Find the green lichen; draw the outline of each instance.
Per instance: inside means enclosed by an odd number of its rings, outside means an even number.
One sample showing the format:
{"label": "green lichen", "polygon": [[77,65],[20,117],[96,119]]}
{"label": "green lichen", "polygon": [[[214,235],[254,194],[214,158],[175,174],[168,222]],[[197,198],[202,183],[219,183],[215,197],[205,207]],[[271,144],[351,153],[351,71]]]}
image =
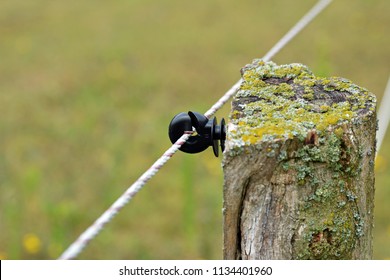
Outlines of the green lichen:
{"label": "green lichen", "polygon": [[314,95],[313,93],[315,92],[310,92],[310,91],[305,89],[305,94],[302,95],[303,98],[308,100],[312,100],[314,99]]}
{"label": "green lichen", "polygon": [[364,222],[360,215],[356,202],[357,198],[354,187],[351,182],[358,173],[351,173],[349,169],[355,169],[352,159],[344,162],[345,145],[343,138],[339,138],[337,132],[332,132],[322,138],[318,145],[301,145],[293,157],[283,158],[281,169],[285,172],[296,171],[296,181],[299,187],[306,187],[311,190],[302,204],[299,213],[302,213],[302,220],[305,227],[301,237],[294,241],[293,249],[295,258],[300,259],[350,259],[353,250],[356,245],[356,238],[362,237],[364,233]]}
{"label": "green lichen", "polygon": [[[307,67],[300,64],[280,65],[255,59],[253,63],[243,68],[243,82],[233,101],[234,110],[230,117],[228,137],[230,155],[248,152],[252,149],[258,149],[270,159],[274,158],[278,164],[279,172],[294,180],[300,188],[306,188],[307,194],[298,211],[298,219],[302,221],[302,228],[297,228],[292,248],[294,259],[350,259],[356,244],[356,239],[364,236],[364,222],[359,212],[355,187],[352,182],[361,172],[361,162],[364,155],[364,149],[360,147],[353,151],[348,142],[351,125],[358,125],[362,123],[361,115],[369,115],[375,111],[375,97],[366,90],[343,78],[318,78]],[[273,146],[272,143],[288,143],[294,143],[293,152],[288,150],[288,145]]]}
{"label": "green lichen", "polygon": [[305,138],[309,129],[315,129],[319,135],[326,134],[329,127],[335,127],[355,119],[359,110],[366,110],[373,111],[375,107],[375,97],[366,90],[345,79],[336,77],[328,78],[320,78],[315,76],[306,66],[299,64],[277,65],[272,62],[266,62],[256,59],[253,63],[243,68],[243,82],[234,99],[235,103],[239,104],[230,117],[231,125],[229,130],[228,137],[233,149],[237,146],[252,145],[270,138],[279,139],[291,139],[295,137]]}

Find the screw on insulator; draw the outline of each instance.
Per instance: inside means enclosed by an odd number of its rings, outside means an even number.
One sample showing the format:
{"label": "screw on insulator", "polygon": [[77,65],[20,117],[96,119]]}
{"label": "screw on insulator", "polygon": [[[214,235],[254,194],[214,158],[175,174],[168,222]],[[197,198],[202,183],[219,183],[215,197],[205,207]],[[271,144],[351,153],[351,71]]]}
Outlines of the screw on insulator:
{"label": "screw on insulator", "polygon": [[218,145],[220,140],[220,145],[223,153],[225,148],[226,132],[224,118],[218,126],[216,116],[210,119],[199,113],[190,111],[187,113],[183,112],[176,115],[169,124],[169,137],[171,142],[174,143],[186,132],[195,130],[194,135],[190,136],[186,143],[181,146],[180,150],[187,153],[198,153],[206,150],[209,146],[213,147],[214,156],[218,157],[219,153],[219,149]]}

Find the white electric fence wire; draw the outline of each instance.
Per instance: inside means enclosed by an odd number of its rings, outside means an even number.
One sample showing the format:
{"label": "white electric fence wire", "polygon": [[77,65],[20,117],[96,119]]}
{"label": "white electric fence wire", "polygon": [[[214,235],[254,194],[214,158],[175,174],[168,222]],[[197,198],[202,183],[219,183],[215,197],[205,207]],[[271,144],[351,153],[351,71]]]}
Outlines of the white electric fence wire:
{"label": "white electric fence wire", "polygon": [[[59,258],[61,260],[66,260],[73,259],[78,256],[93,238],[96,237],[106,224],[111,221],[116,214],[124,207],[145,184],[160,170],[165,163],[169,160],[190,137],[193,131],[189,131],[184,133],[146,172],[127,189],[125,193],[120,196],[109,209],[104,212],[92,225],[79,236],[77,240],[68,247]],[[291,40],[332,1],[330,0],[321,0],[281,39],[263,58],[264,61],[268,61]],[[209,118],[227,102],[231,96],[235,94],[241,85],[242,79],[240,79],[237,83],[220,98],[204,115]]]}
{"label": "white electric fence wire", "polygon": [[275,45],[263,58],[264,61],[268,61],[274,56],[290,41],[305,27],[326,7],[330,4],[332,0],[321,0],[305,15],[301,18],[293,28],[291,28],[289,32],[281,39]]}
{"label": "white electric fence wire", "polygon": [[65,260],[74,259],[87,245],[103,228],[138,192],[163,166],[179,149],[188,139],[194,131],[190,131],[184,133],[152,166],[137,180],[116,200],[112,206],[108,209],[85,231],[79,237],[59,258],[61,260]]}
{"label": "white electric fence wire", "polygon": [[387,129],[390,121],[390,76],[387,83],[387,84],[381,103],[378,114],[378,118],[379,122],[378,123],[377,144],[377,150],[376,148],[377,154],[379,151],[382,143],[386,134]]}
{"label": "white electric fence wire", "polygon": [[[310,9],[285,35],[270,49],[262,59],[264,61],[269,61],[297,35],[301,31],[322,11],[333,1],[331,0],[319,0],[317,4]],[[242,79],[240,79],[204,114],[208,118],[215,114],[215,112],[219,110],[238,90],[242,82]]]}

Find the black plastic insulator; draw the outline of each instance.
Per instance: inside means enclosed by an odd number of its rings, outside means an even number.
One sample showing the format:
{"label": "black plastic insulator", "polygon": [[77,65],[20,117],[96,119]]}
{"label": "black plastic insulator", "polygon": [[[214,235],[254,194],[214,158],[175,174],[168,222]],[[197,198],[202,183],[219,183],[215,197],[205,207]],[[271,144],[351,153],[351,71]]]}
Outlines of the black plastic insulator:
{"label": "black plastic insulator", "polygon": [[225,122],[223,118],[220,125],[218,125],[216,117],[210,119],[199,113],[190,111],[187,113],[183,112],[176,115],[172,120],[169,126],[169,137],[172,143],[174,143],[187,131],[195,131],[194,135],[190,136],[186,143],[181,146],[180,150],[187,153],[198,153],[206,150],[209,146],[213,147],[214,156],[218,157],[219,153],[219,146],[218,148],[219,140],[222,151],[224,152],[226,136]]}

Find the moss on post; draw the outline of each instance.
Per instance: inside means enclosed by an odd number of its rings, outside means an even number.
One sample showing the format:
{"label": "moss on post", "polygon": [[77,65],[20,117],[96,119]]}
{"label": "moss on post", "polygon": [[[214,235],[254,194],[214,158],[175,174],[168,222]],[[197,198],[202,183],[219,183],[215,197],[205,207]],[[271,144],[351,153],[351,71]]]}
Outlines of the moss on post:
{"label": "moss on post", "polygon": [[242,69],[243,82],[232,104],[223,163],[225,179],[224,192],[224,258],[229,259],[370,259],[372,255],[372,236],[374,185],[374,167],[376,123],[376,97],[364,89],[343,78],[318,78],[305,66],[300,64],[278,65],[274,63],[256,60]]}

